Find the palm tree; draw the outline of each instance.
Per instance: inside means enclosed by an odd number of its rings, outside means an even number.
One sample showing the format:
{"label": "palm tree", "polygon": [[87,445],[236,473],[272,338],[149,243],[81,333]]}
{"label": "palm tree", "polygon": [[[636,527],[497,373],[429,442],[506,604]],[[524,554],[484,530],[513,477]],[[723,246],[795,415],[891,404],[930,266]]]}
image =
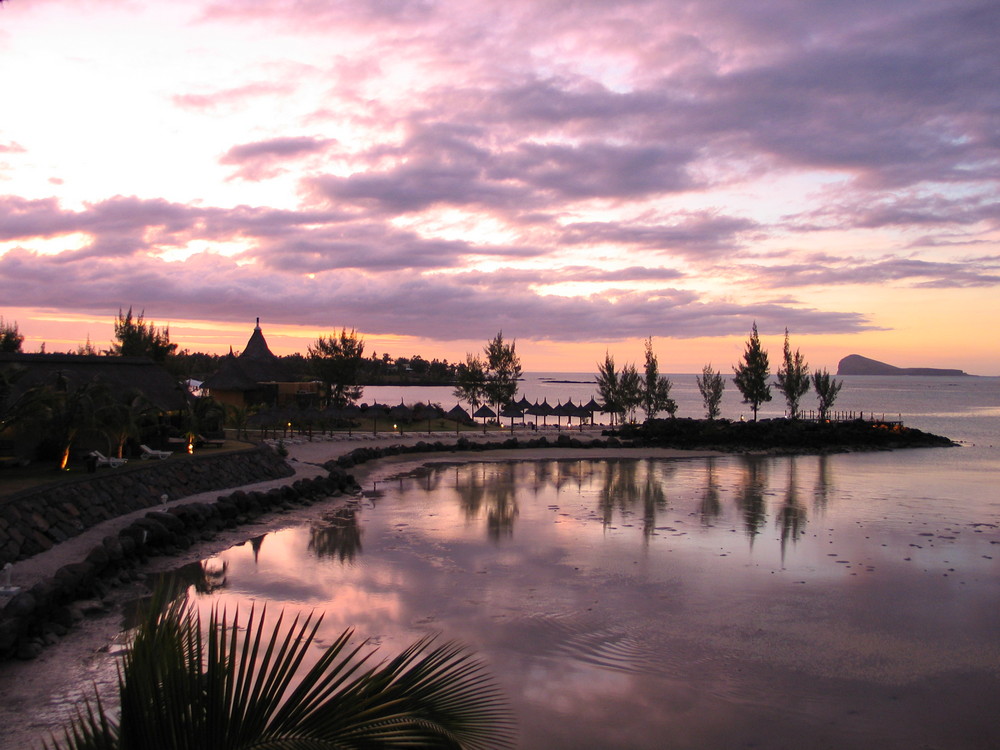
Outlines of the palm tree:
{"label": "palm tree", "polygon": [[431,637],[420,639],[396,657],[375,665],[369,664],[374,651],[363,652],[365,644],[348,647],[354,631],[344,631],[311,668],[302,669],[323,617],[297,616],[285,627],[282,614],[273,626],[265,626],[265,611],[252,608],[244,623],[237,612],[230,624],[224,611],[213,607],[207,630],[203,632],[197,609],[182,596],[162,605],[166,597],[160,591],[141,622],[119,668],[118,692],[121,705],[117,720],[104,710],[100,699],[87,701],[61,742],[52,737],[52,750],[198,750],[236,750],[240,748],[466,748],[511,747],[514,724],[499,692],[481,664],[453,643],[434,645]]}
{"label": "palm tree", "polygon": [[129,438],[138,438],[141,433],[143,421],[155,411],[155,406],[137,389],[116,397],[107,389],[100,400],[104,401],[96,409],[97,423],[108,439],[110,452],[119,458],[123,457],[124,446]]}

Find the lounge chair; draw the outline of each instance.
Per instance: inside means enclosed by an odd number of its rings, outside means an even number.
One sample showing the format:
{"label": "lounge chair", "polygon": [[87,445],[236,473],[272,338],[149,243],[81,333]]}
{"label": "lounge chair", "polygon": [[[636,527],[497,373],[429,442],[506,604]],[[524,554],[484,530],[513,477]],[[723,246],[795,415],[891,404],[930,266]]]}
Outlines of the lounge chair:
{"label": "lounge chair", "polygon": [[151,449],[147,445],[143,444],[140,447],[142,452],[141,459],[145,460],[148,459],[153,459],[164,460],[168,458],[172,455],[172,451],[164,451]]}
{"label": "lounge chair", "polygon": [[97,467],[106,466],[113,468],[116,468],[127,463],[127,459],[114,457],[107,457],[95,449],[90,455],[96,458],[96,463]]}

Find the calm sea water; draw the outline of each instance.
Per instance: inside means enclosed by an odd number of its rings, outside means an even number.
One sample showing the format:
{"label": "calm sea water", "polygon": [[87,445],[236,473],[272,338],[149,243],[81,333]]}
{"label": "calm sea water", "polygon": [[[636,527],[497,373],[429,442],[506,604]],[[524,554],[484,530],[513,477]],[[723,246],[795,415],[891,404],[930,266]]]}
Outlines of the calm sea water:
{"label": "calm sea water", "polygon": [[[842,408],[900,414],[907,424],[962,440],[964,447],[830,456],[450,462],[381,470],[357,511],[303,523],[294,521],[179,572],[200,604],[270,601],[288,608],[325,611],[321,643],[354,626],[389,655],[429,631],[467,643],[488,662],[519,717],[521,746],[527,748],[917,748],[988,748],[1000,746],[1000,496],[1000,380],[996,379],[846,378]],[[529,398],[589,400],[592,385],[566,375],[530,377],[523,386]],[[680,415],[697,416],[700,402],[692,376],[674,376]],[[742,408],[730,392],[727,416]]]}

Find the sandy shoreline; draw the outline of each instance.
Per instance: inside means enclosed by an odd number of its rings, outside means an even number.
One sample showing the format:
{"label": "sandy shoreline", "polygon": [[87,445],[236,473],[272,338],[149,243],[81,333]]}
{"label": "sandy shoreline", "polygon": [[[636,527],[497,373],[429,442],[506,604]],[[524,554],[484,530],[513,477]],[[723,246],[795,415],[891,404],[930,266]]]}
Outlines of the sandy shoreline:
{"label": "sandy shoreline", "polygon": [[[107,601],[33,661],[0,662],[0,750],[21,750],[38,746],[74,712],[82,686],[96,684],[106,690],[115,684],[114,660],[107,649],[121,628],[120,606],[146,592],[145,584],[140,581],[113,590]],[[354,467],[350,470],[364,490],[380,481],[428,463],[453,463],[473,460],[512,461],[544,459],[657,458],[692,458],[720,454],[710,451],[639,448],[576,449],[572,448],[541,448],[533,449],[412,454],[389,457]],[[263,490],[327,473],[321,464],[362,446],[408,444],[431,440],[448,441],[452,436],[417,434],[408,435],[360,436],[350,439],[288,442],[289,463],[295,470],[295,476],[247,485],[241,488]],[[12,572],[12,583],[25,589],[52,575],[60,566],[82,560],[90,549],[151,510],[145,509],[104,522],[36,557],[16,563]],[[155,573],[208,557],[251,536],[293,522],[307,521],[328,511],[331,505],[321,504],[286,513],[269,513],[251,524],[223,532],[211,541],[193,546],[181,555],[153,558],[143,569],[143,573]],[[211,501],[237,487],[174,499],[167,506],[197,501]],[[508,433],[466,434],[471,440],[506,440]],[[599,431],[572,431],[567,434],[583,439],[599,437]],[[8,599],[0,597],[0,606]]]}

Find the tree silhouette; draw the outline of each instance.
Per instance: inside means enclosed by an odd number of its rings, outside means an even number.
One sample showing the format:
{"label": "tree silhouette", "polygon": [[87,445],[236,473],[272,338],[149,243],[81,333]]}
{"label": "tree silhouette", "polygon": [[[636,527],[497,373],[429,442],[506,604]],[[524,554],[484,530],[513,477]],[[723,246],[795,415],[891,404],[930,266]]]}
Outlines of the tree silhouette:
{"label": "tree silhouette", "polygon": [[818,407],[819,411],[819,417],[821,421],[826,419],[829,410],[835,401],[844,382],[833,379],[828,371],[824,369],[816,372],[813,376],[813,386],[816,392],[819,403]]}
{"label": "tree silhouette", "polygon": [[169,341],[169,326],[158,330],[153,322],[145,323],[143,310],[134,318],[131,305],[124,315],[120,308],[114,326],[116,343],[112,344],[111,354],[122,356],[141,356],[148,357],[157,363],[162,363],[176,350],[177,346]]}
{"label": "tree silhouette", "polygon": [[646,414],[647,418],[655,418],[658,412],[665,411],[673,418],[677,412],[677,402],[670,397],[672,383],[668,377],[659,375],[658,360],[652,349],[652,338],[647,338],[645,342],[645,357],[644,380],[641,393],[642,407]]}
{"label": "tree silhouette", "polygon": [[327,388],[329,400],[334,407],[342,408],[355,402],[362,396],[363,388],[357,385],[362,364],[364,341],[359,337],[354,329],[349,333],[343,327],[339,335],[321,336],[307,349],[316,375],[321,379]]}
{"label": "tree silhouette", "polygon": [[502,406],[509,404],[517,394],[519,380],[521,373],[521,363],[516,351],[516,341],[509,344],[504,342],[501,330],[484,348],[485,358],[485,381],[484,390],[489,403],[493,405],[498,413]]}
{"label": "tree silhouette", "polygon": [[709,420],[717,418],[720,413],[720,404],[725,387],[725,380],[720,372],[714,370],[710,363],[703,367],[702,376],[696,376],[696,381],[706,409],[706,415]]}
{"label": "tree silhouette", "polygon": [[743,396],[743,402],[752,405],[754,422],[756,421],[759,407],[762,403],[771,401],[770,386],[768,382],[769,370],[768,354],[761,348],[756,322],[753,322],[752,331],[747,343],[742,363],[733,367],[735,384]]}
{"label": "tree silhouette", "polygon": [[16,353],[21,351],[24,337],[20,332],[16,321],[9,323],[5,322],[2,316],[0,316],[0,352],[9,353]]}
{"label": "tree silhouette", "polygon": [[778,389],[782,392],[786,400],[790,419],[796,419],[799,414],[799,400],[810,388],[809,370],[798,348],[793,354],[790,349],[788,329],[786,327],[783,351],[783,363],[777,374]]}

